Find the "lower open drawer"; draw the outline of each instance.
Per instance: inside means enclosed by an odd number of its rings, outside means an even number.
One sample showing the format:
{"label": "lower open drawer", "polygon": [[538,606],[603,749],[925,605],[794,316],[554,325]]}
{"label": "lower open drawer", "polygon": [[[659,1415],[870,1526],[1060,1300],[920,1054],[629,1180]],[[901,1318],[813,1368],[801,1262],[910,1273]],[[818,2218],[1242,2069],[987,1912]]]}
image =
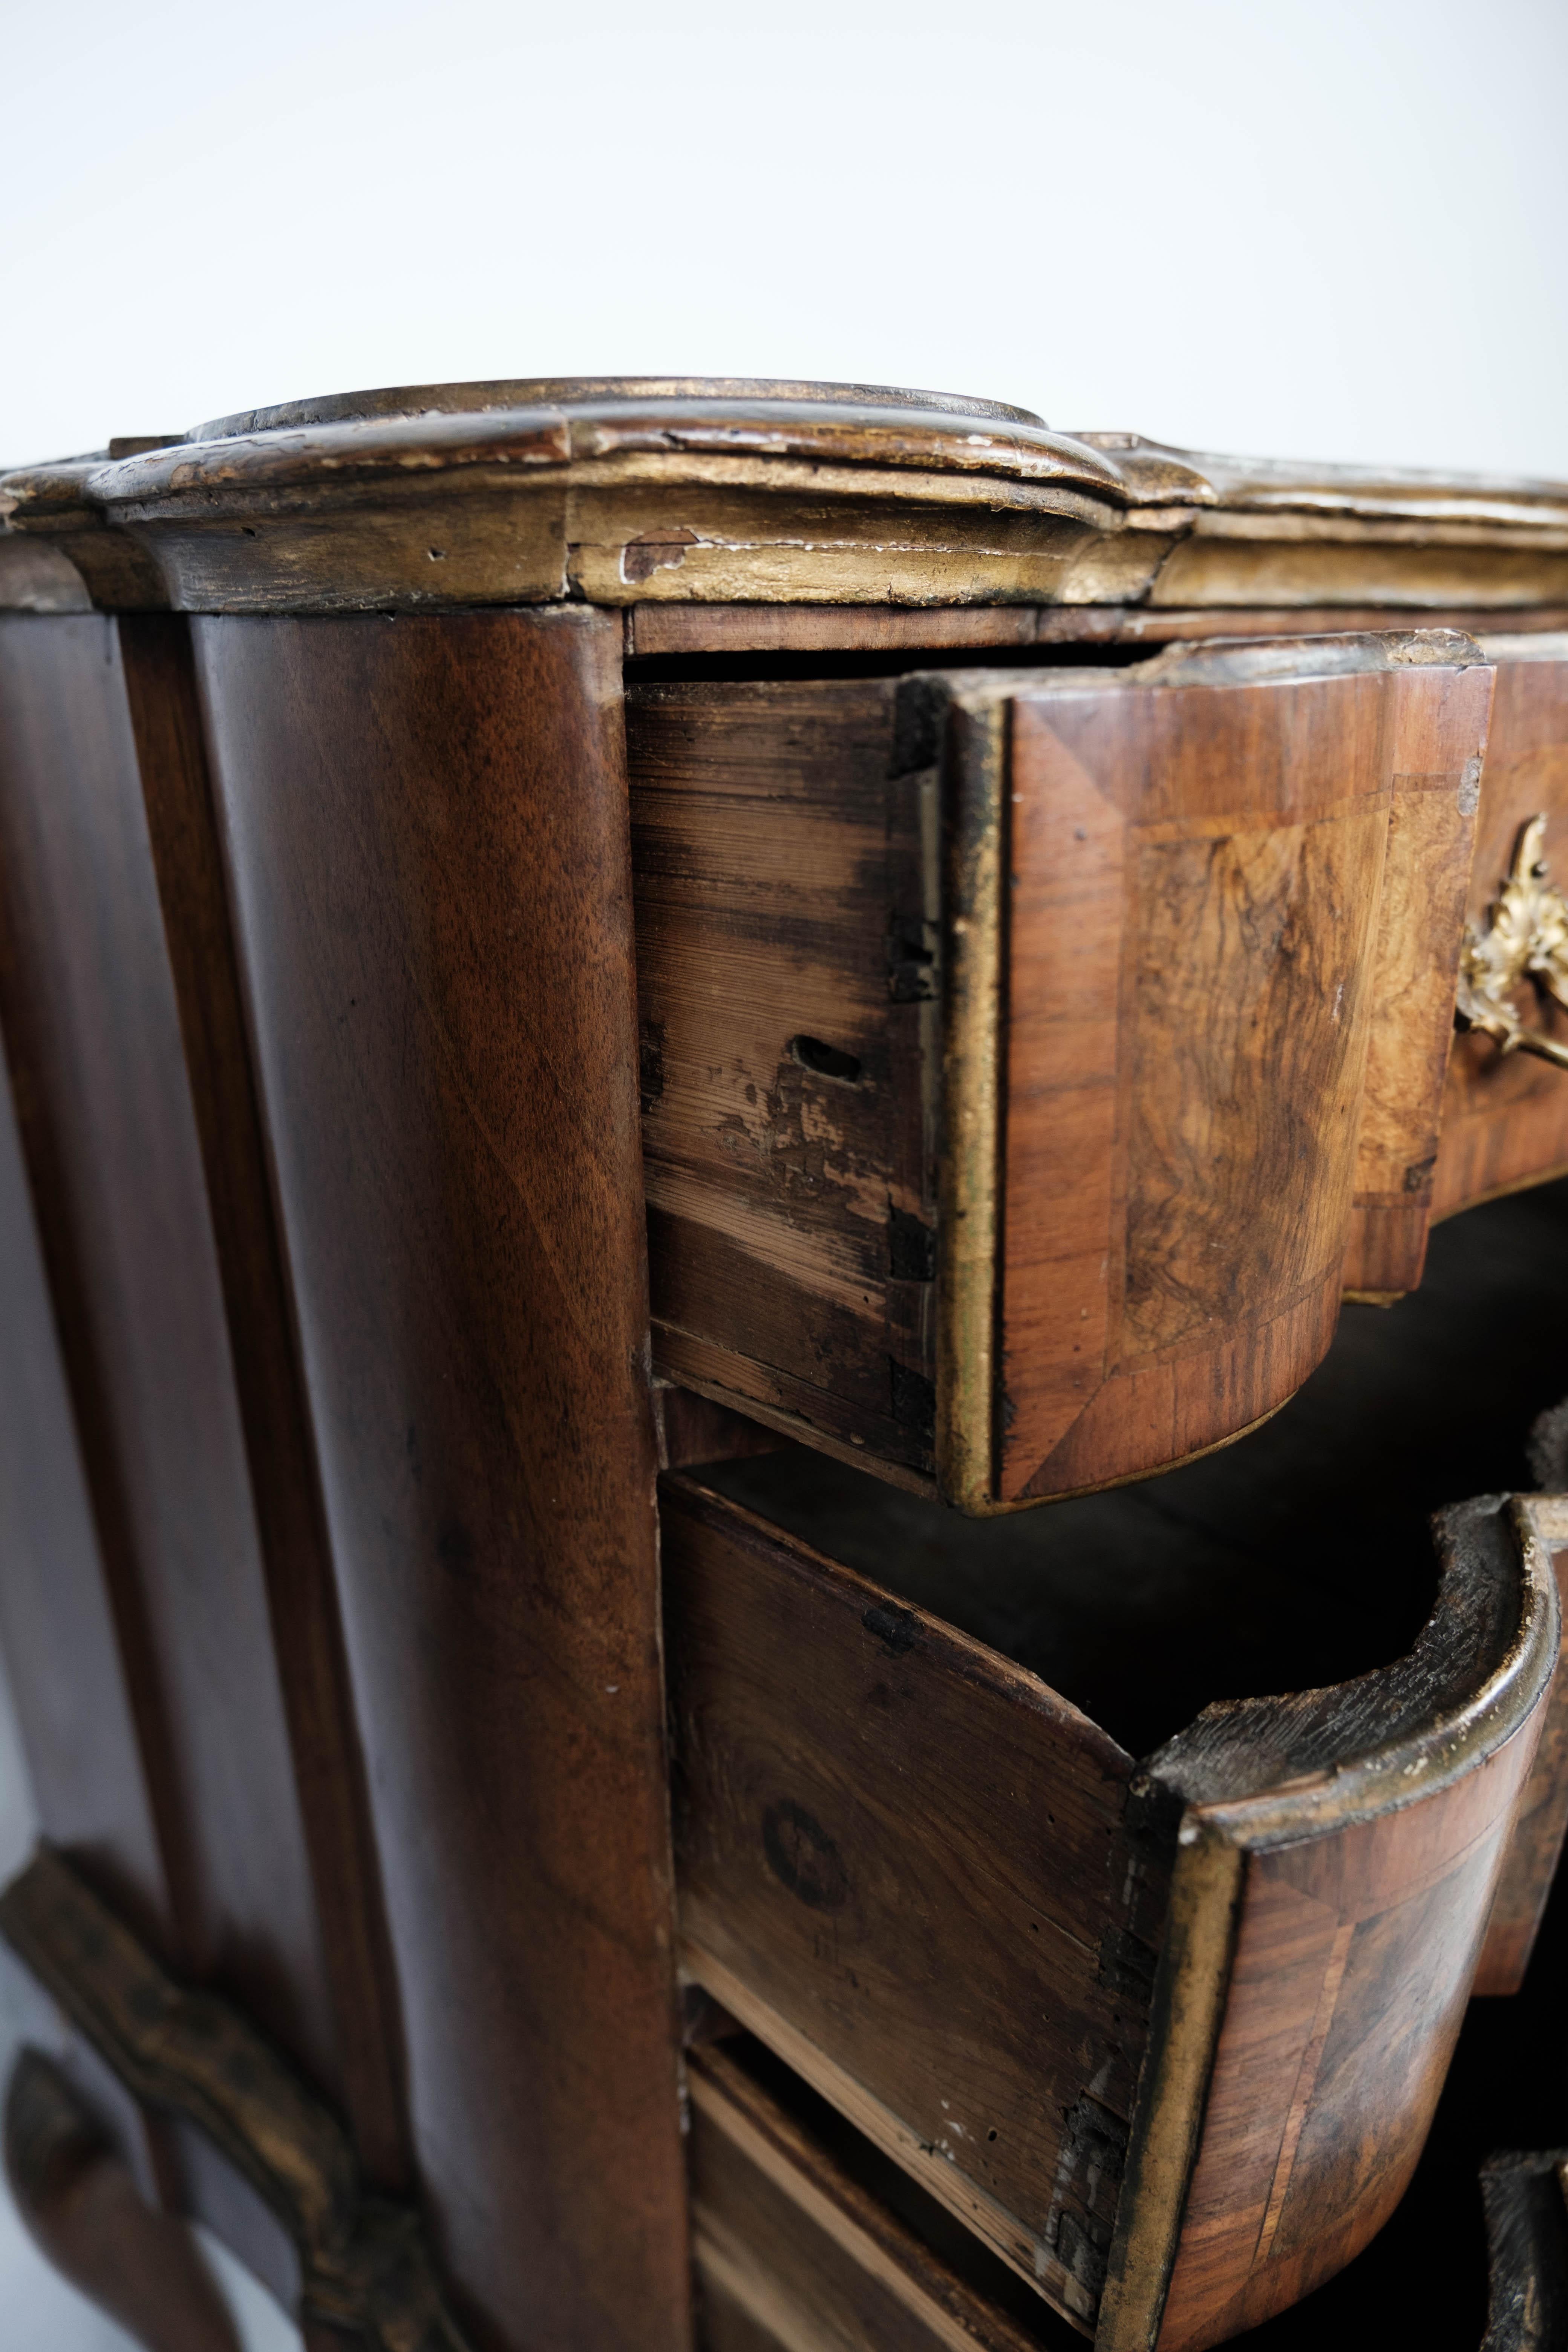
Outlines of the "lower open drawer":
{"label": "lower open drawer", "polygon": [[[982,1528],[804,1453],[665,1479],[664,1535],[680,1927],[686,1973],[1058,2312],[1108,2347],[1213,2345],[1298,2300],[1350,2260],[1391,2214],[1419,2155],[1476,1969],[1552,1690],[1560,1635],[1550,1506],[1495,1495],[1438,1514],[1436,1597],[1402,1591],[1410,1634],[1398,1640],[1399,1546],[1384,1530],[1388,1591],[1358,1587],[1352,1543],[1305,1587],[1280,1532],[1275,1568],[1247,1552],[1240,1519],[1264,1507],[1246,1446],[1160,1484]],[[1239,1516],[1228,1570],[1218,1513],[1203,1569],[1192,1528],[1229,1478]],[[1163,1577],[1189,1640],[1163,1645],[1147,1594]],[[1316,1410],[1311,1393],[1255,1446],[1288,1454]],[[1418,1325],[1356,1309],[1374,1355]],[[1398,1446],[1401,1399],[1391,1391],[1378,1442]],[[1479,1213],[1540,1223],[1549,1202]],[[1045,1678],[1054,1653],[1079,1706]]]}

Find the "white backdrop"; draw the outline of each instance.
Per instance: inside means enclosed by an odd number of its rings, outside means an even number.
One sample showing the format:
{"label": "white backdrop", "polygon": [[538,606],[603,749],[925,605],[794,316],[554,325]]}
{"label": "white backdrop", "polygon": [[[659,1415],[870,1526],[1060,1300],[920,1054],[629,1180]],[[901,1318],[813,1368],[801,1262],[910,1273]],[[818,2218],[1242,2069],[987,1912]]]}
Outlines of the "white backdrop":
{"label": "white backdrop", "polygon": [[1200,448],[1568,474],[1568,7],[1550,0],[990,0],[986,6],[812,0],[769,11],[731,1],[272,0],[261,10],[206,0],[4,0],[0,461],[16,463],[290,396],[385,383],[590,372],[780,374],[930,385],[1023,403],[1059,426],[1130,427]]}
{"label": "white backdrop", "polygon": [[[1568,475],[1568,10],[1560,0],[1127,0],[1112,5],[805,0],[772,12],[717,0],[503,5],[503,0],[0,0],[5,133],[0,141],[0,464],[65,453],[285,397],[383,383],[585,372],[776,374],[924,385],[1019,402],[1062,426],[1129,427],[1198,448]],[[55,2287],[0,2206],[0,2304],[16,2352],[95,2352],[119,2339]],[[26,1850],[30,1805],[0,1711],[0,1863]],[[285,2340],[253,2298],[251,2342]]]}

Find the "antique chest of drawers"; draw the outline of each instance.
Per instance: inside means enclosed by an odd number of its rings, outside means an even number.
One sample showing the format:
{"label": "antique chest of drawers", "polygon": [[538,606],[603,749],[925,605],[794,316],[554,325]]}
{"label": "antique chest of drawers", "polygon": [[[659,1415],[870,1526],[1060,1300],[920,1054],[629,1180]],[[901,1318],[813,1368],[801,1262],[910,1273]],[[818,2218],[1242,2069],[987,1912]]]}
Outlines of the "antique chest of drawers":
{"label": "antique chest of drawers", "polygon": [[836,386],[599,382],[424,388],[265,410],[0,481],[0,1187],[11,1328],[0,1427],[1,1621],[47,1845],[0,1915],[47,2007],[12,2099],[13,2175],[37,2231],[113,2305],[50,2189],[49,2136],[221,2231],[326,2345],[784,2352],[1097,2342],[1184,2352],[1272,2325],[1376,2240],[1417,2167],[1471,1991],[1522,1979],[1568,1812],[1555,1575],[1568,1468],[1524,1440],[1562,1395],[1563,1211],[1546,1181],[1568,1169],[1568,908],[1549,871],[1568,824],[1568,488],[1219,461],[967,401]]}

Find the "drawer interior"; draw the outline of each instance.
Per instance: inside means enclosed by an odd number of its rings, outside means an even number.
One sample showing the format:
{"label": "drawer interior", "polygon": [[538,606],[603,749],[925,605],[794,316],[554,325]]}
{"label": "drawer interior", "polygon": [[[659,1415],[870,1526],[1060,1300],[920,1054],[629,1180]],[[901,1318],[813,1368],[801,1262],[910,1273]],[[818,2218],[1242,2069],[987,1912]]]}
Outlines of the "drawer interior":
{"label": "drawer interior", "polygon": [[1139,1756],[1175,1733],[1209,1700],[1318,1686],[1378,1667],[1408,1649],[1430,1608],[1436,1571],[1428,1521],[1441,1505],[1479,1494],[1554,1483],[1549,1466],[1530,1462],[1531,1426],[1568,1391],[1568,1182],[1562,1181],[1473,1209],[1434,1233],[1424,1286],[1390,1308],[1348,1304],[1327,1360],[1270,1423],[1228,1447],[1155,1479],[1004,1517],[973,1521],[802,1446],[704,1468],[703,1482],[1036,1673]]}

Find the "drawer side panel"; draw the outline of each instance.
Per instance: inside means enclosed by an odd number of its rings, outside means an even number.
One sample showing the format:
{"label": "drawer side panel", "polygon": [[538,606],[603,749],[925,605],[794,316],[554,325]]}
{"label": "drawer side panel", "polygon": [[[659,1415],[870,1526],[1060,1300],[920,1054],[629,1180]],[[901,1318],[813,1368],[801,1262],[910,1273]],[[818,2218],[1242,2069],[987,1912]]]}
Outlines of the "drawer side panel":
{"label": "drawer side panel", "polygon": [[1128,1829],[1130,1758],[1031,1675],[684,1480],[665,1480],[664,1545],[680,1925],[689,1969],[1062,2309],[1091,2316],[1108,2247],[1163,1906],[1163,1865]]}

